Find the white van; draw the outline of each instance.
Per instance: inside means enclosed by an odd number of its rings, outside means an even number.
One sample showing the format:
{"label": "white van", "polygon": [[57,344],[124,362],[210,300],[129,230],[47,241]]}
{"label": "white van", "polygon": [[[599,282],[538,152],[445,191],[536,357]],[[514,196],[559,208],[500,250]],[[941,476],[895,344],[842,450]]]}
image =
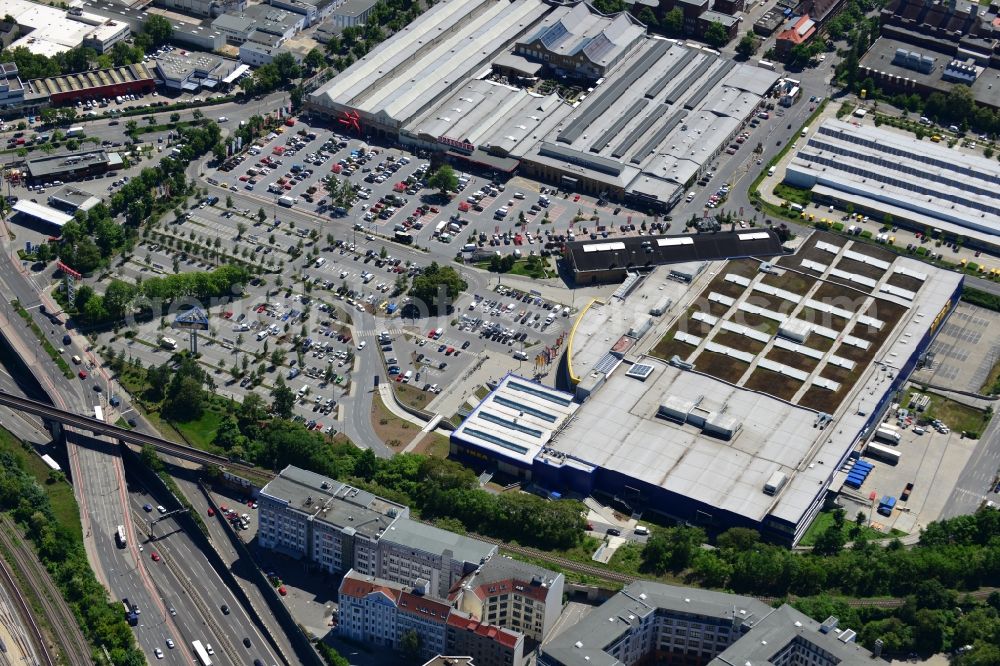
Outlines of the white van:
{"label": "white van", "polygon": [[768,170],[767,175],[769,176],[773,176],[776,170],[776,166],[771,166]]}
{"label": "white van", "polygon": [[810,129],[809,126],[805,126],[801,131],[800,135],[801,137],[805,137]]}
{"label": "white van", "polygon": [[265,329],[258,332],[256,336],[257,341],[261,341],[265,339],[269,334],[268,330]]}
{"label": "white van", "polygon": [[409,383],[413,375],[413,371],[412,370],[408,370],[404,373],[403,378],[403,383]]}
{"label": "white van", "polygon": [[637,525],[634,529],[634,534],[641,536],[645,536],[649,534],[649,529],[645,526],[641,525]]}
{"label": "white van", "polygon": [[319,268],[325,264],[326,260],[323,256],[315,260],[315,268]]}
{"label": "white van", "polygon": [[73,355],[71,360],[74,364],[79,365],[82,363],[82,359],[77,355]]}

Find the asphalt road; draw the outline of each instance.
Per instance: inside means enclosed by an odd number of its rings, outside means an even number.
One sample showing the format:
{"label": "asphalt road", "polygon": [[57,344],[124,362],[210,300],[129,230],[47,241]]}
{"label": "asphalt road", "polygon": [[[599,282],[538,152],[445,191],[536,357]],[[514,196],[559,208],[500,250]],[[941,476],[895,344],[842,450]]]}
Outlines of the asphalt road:
{"label": "asphalt road", "polygon": [[[155,539],[151,540],[144,535],[137,534],[140,543],[144,546],[143,563],[155,582],[165,604],[178,612],[174,619],[181,633],[170,637],[186,645],[196,639],[213,646],[222,663],[245,664],[258,657],[269,664],[277,664],[279,660],[236,598],[185,532],[177,527],[172,518],[166,517],[153,527]],[[147,514],[142,507],[148,503],[156,506],[158,500],[135,486],[130,494],[130,510],[143,521],[160,517],[156,509]],[[246,648],[242,642],[244,637],[251,639],[251,648]],[[153,551],[162,557],[158,563],[150,558]],[[231,609],[228,615],[222,613],[221,607],[224,603]],[[166,653],[165,635],[160,646]]]}
{"label": "asphalt road", "polygon": [[[165,632],[173,636],[181,635],[146,569],[138,565],[141,561],[135,531],[129,518],[125,477],[120,458],[113,445],[105,441],[66,431],[67,452],[74,489],[80,508],[88,557],[97,575],[109,588],[114,599],[127,598],[144,610],[139,626],[135,629],[137,640],[151,662],[155,660],[153,649],[165,647]],[[92,412],[93,406],[103,399],[104,393],[99,394],[91,389],[94,381],[107,381],[98,367],[98,380],[93,375],[85,382],[77,379],[67,380],[53,361],[43,351],[39,353],[39,344],[4,298],[2,307],[5,318],[14,325],[8,325],[6,335],[16,351],[28,364],[38,381],[56,406],[86,414]],[[38,306],[44,303],[51,314],[59,311],[51,299],[40,293],[36,276],[25,275],[19,262],[10,256],[6,241],[3,255],[0,259],[0,282],[7,298],[18,298],[56,347],[62,347],[62,330],[40,312]],[[126,548],[118,549],[113,536],[118,525],[125,525],[128,535]],[[174,650],[165,650],[165,660],[183,664],[189,658]],[[88,352],[75,344],[79,339],[74,336],[74,345],[67,347],[67,355],[75,352],[87,358]]]}
{"label": "asphalt road", "polygon": [[974,513],[985,499],[997,500],[998,496],[992,493],[992,483],[1000,469],[1000,419],[994,416],[979,440],[975,450],[967,462],[949,496],[941,515],[941,519]]}

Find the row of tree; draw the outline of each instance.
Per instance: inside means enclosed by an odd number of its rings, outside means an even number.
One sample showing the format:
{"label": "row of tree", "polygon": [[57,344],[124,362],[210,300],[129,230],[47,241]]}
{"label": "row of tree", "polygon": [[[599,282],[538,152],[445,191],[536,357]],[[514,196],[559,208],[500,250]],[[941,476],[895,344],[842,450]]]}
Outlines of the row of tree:
{"label": "row of tree", "polygon": [[72,311],[81,322],[91,325],[120,321],[127,316],[138,313],[160,314],[164,308],[181,299],[190,299],[197,302],[204,302],[209,299],[223,297],[237,297],[242,294],[244,286],[250,278],[250,271],[240,266],[226,265],[209,272],[188,272],[147,279],[135,284],[116,279],[111,280],[103,294],[98,294],[88,285],[81,286],[75,293]]}
{"label": "row of tree", "polygon": [[[10,512],[16,521],[24,527],[40,558],[74,612],[84,633],[91,645],[106,648],[115,666],[140,666],[146,663],[143,653],[136,648],[133,634],[126,621],[120,604],[110,604],[105,588],[97,581],[87,560],[79,530],[60,523],[55,516],[49,497],[32,476],[25,471],[20,460],[10,453],[4,452],[0,454],[0,509]],[[50,478],[51,483],[64,483],[62,475],[57,473]]]}
{"label": "row of tree", "polygon": [[235,457],[249,460],[273,470],[291,464],[342,480],[350,480],[382,496],[408,504],[425,519],[444,519],[457,528],[544,548],[568,548],[578,543],[584,530],[583,507],[580,502],[567,500],[551,501],[525,493],[492,494],[481,489],[474,472],[453,461],[412,454],[400,454],[386,460],[378,459],[370,449],[361,450],[350,443],[331,444],[326,437],[278,415],[291,413],[287,404],[275,405],[271,414],[259,394],[252,393],[220,423],[213,444]]}

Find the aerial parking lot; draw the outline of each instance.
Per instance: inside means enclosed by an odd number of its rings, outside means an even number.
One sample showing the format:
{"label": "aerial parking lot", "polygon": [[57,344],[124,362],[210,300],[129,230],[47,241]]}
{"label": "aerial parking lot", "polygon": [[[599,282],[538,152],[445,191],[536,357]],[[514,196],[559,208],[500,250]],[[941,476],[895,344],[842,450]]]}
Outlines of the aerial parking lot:
{"label": "aerial parking lot", "polygon": [[[280,218],[280,205],[291,206],[331,220],[345,219],[363,236],[392,238],[397,232],[409,234],[413,242],[438,254],[456,255],[467,242],[495,252],[531,254],[554,249],[559,236],[564,240],[666,232],[669,222],[634,212],[600,199],[564,192],[517,177],[505,182],[458,171],[459,191],[446,204],[437,191],[427,187],[430,163],[424,158],[401,149],[376,146],[332,131],[321,123],[311,125],[299,118],[269,135],[246,154],[223,165],[211,178],[225,189],[251,194],[263,203],[270,203],[269,216]],[[350,188],[353,206],[336,195],[344,188]]]}

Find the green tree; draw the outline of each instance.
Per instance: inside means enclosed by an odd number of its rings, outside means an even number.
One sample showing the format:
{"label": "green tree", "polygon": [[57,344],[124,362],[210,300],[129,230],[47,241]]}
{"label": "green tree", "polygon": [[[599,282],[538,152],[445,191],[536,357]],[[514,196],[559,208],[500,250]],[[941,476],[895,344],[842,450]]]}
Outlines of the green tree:
{"label": "green tree", "polygon": [[719,21],[713,21],[706,29],[704,35],[704,41],[715,48],[720,48],[729,42],[730,37],[725,27]]}
{"label": "green tree", "polygon": [[663,18],[660,23],[662,29],[665,34],[672,37],[678,37],[684,34],[684,16],[682,11],[679,7],[675,7],[664,14]]}
{"label": "green tree", "polygon": [[142,447],[140,455],[140,460],[145,468],[158,472],[164,468],[164,465],[153,445],[147,444]]}
{"label": "green tree", "polygon": [[322,51],[314,47],[306,55],[303,62],[310,71],[315,71],[325,66],[326,64],[326,58]]}
{"label": "green tree", "polygon": [[438,168],[430,177],[427,181],[428,187],[439,190],[443,196],[447,196],[450,192],[458,190],[458,179],[453,168],[446,164]]}
{"label": "green tree", "polygon": [[262,223],[266,220],[267,216],[265,209],[262,207],[258,209],[257,216],[259,222]]}
{"label": "green tree", "polygon": [[409,629],[400,637],[400,648],[408,660],[412,663],[416,663],[420,657],[423,642],[421,636],[413,629]]}
{"label": "green tree", "polygon": [[167,18],[154,14],[150,14],[143,25],[143,33],[149,37],[151,48],[155,48],[164,44],[169,40],[173,33],[173,27]]}
{"label": "green tree", "polygon": [[301,68],[292,54],[286,51],[283,51],[274,57],[271,64],[276,68],[279,79],[284,83],[288,83],[301,77]]}
{"label": "green tree", "polygon": [[276,416],[286,419],[292,418],[292,409],[296,400],[296,396],[286,384],[283,378],[279,375],[271,392],[272,402],[272,410]]}
{"label": "green tree", "polygon": [[378,462],[373,450],[369,449],[365,449],[355,461],[354,471],[354,475],[367,481],[371,481],[377,472]]}
{"label": "green tree", "polygon": [[736,47],[736,52],[744,58],[749,58],[757,51],[757,40],[752,30],[748,30],[740,40]]}
{"label": "green tree", "polygon": [[432,262],[423,272],[414,278],[410,290],[409,295],[426,305],[429,310],[434,305],[447,308],[457,297],[460,293],[466,290],[468,285],[451,266],[439,266],[436,262]]}
{"label": "green tree", "polygon": [[285,350],[276,347],[272,352],[270,358],[273,365],[278,367],[283,366],[287,357],[287,353]]}
{"label": "green tree", "polygon": [[612,14],[624,11],[626,7],[624,0],[595,0],[592,4],[595,9],[604,14]]}
{"label": "green tree", "polygon": [[656,532],[650,537],[642,551],[643,566],[659,575],[669,570],[680,571],[690,566],[705,539],[705,532],[699,528],[680,526]]}

